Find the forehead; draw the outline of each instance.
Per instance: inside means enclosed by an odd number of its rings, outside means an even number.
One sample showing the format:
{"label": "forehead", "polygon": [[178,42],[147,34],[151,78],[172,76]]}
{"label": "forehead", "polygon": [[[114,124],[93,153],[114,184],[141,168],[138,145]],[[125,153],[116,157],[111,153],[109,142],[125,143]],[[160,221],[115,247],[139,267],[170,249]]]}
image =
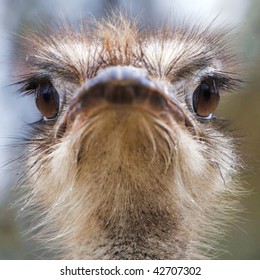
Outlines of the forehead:
{"label": "forehead", "polygon": [[26,64],[29,65],[32,72],[45,72],[50,75],[80,83],[96,75],[99,70],[109,66],[122,65],[130,65],[146,69],[151,76],[168,79],[172,81],[194,74],[205,69],[211,69],[219,71],[223,71],[225,61],[225,69],[229,69],[232,61],[230,51],[225,39],[224,32],[219,32],[192,27],[165,28],[161,30],[147,31],[140,30],[127,21],[121,20],[122,21],[97,24],[94,28],[78,32],[75,32],[68,28],[61,28],[57,33],[45,35],[39,33],[35,33],[27,37],[31,39],[26,39]]}

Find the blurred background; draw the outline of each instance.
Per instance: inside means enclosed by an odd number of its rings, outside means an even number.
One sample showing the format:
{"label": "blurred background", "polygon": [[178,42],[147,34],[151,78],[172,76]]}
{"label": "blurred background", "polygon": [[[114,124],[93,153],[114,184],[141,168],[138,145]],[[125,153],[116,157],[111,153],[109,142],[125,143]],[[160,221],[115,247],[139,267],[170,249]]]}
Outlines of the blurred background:
{"label": "blurred background", "polygon": [[218,22],[237,27],[237,37],[234,45],[240,53],[245,66],[241,77],[248,82],[240,92],[229,95],[223,98],[218,114],[231,121],[231,127],[242,140],[241,149],[246,168],[241,176],[245,187],[251,193],[241,201],[245,210],[242,214],[240,221],[233,226],[222,241],[225,250],[219,255],[219,259],[260,259],[260,123],[260,94],[258,89],[260,85],[260,0],[142,0],[137,1],[131,0],[86,0],[60,1],[54,0],[50,1],[30,0],[0,0],[0,110],[1,114],[0,123],[0,259],[30,259],[41,258],[38,250],[35,254],[35,245],[31,241],[27,241],[21,236],[20,231],[23,226],[22,222],[16,218],[16,213],[9,207],[12,202],[11,189],[16,179],[15,173],[10,172],[8,162],[13,158],[18,156],[15,151],[10,151],[8,145],[11,141],[10,137],[19,136],[23,131],[25,123],[31,122],[37,119],[37,113],[30,110],[34,107],[32,98],[18,98],[13,87],[9,86],[11,82],[12,72],[10,65],[12,58],[17,50],[14,38],[15,34],[19,33],[23,26],[37,25],[41,17],[51,22],[60,14],[64,14],[74,21],[87,17],[104,17],[112,10],[119,8],[125,10],[130,14],[157,24],[167,16],[171,9],[179,18],[183,16],[201,18],[211,20],[218,15]]}

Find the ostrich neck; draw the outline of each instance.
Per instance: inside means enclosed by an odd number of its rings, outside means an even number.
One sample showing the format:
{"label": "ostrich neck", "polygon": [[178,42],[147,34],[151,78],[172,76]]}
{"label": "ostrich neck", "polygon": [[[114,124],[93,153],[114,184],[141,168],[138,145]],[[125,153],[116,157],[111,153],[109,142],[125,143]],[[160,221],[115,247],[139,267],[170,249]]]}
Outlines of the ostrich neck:
{"label": "ostrich neck", "polygon": [[[177,197],[175,193],[174,169],[172,165],[166,169],[162,163],[163,159],[158,156],[152,159],[149,156],[147,159],[141,151],[125,148],[122,152],[108,150],[103,151],[100,146],[99,152],[91,153],[91,147],[87,154],[91,160],[84,163],[84,170],[87,170],[88,176],[80,175],[84,179],[79,183],[83,188],[85,185],[88,190],[87,200],[91,210],[89,214],[89,219],[97,225],[92,235],[97,236],[96,243],[97,248],[92,242],[93,251],[97,251],[102,246],[108,248],[97,258],[140,259],[182,258],[186,255],[185,248],[187,241],[187,233],[182,230],[183,225]],[[103,238],[103,243],[99,244]]]}

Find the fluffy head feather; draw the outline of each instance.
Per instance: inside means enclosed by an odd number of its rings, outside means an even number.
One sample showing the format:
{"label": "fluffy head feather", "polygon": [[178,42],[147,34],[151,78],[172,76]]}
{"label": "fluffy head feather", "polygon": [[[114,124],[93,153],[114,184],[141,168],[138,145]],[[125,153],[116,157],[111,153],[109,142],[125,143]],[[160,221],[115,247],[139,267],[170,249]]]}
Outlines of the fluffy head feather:
{"label": "fluffy head feather", "polygon": [[[104,21],[90,23],[78,33],[65,26],[53,34],[32,33],[24,38],[24,53],[21,57],[21,89],[23,93],[36,94],[39,84],[47,81],[52,83],[60,97],[60,108],[57,118],[49,120],[42,119],[35,125],[23,159],[26,165],[20,186],[27,194],[22,199],[27,201],[28,211],[38,218],[33,227],[39,236],[56,251],[58,257],[93,259],[175,259],[202,258],[212,254],[211,244],[216,227],[223,227],[216,222],[233,204],[237,191],[235,179],[239,163],[232,140],[221,128],[222,122],[214,117],[204,118],[197,116],[192,107],[192,97],[194,91],[202,81],[214,81],[219,89],[233,89],[238,81],[234,72],[235,59],[231,53],[225,31],[214,31],[210,28],[200,28],[186,24],[155,31],[139,30],[134,22],[119,15]],[[181,122],[162,106],[157,110],[156,105],[110,105],[101,100],[86,112],[80,113],[72,124],[68,124],[68,112],[74,99],[87,83],[111,66],[132,67],[143,73],[158,86],[165,99],[174,102],[185,117],[185,123]]]}

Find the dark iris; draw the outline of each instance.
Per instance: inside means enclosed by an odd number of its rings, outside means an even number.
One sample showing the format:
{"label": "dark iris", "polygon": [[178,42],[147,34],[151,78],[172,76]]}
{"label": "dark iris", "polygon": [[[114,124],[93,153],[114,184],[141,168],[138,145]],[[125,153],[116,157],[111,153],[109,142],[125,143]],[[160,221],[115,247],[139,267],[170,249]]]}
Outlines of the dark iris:
{"label": "dark iris", "polygon": [[193,106],[194,110],[198,116],[203,117],[207,117],[211,115],[216,109],[219,103],[220,97],[219,91],[217,87],[214,82],[210,83],[204,82],[202,82],[195,90],[193,94]]}
{"label": "dark iris", "polygon": [[59,111],[59,95],[55,88],[54,87],[50,82],[45,82],[40,84],[36,90],[36,105],[39,110],[42,114],[44,116],[48,119],[52,119],[52,118],[56,117]]}

